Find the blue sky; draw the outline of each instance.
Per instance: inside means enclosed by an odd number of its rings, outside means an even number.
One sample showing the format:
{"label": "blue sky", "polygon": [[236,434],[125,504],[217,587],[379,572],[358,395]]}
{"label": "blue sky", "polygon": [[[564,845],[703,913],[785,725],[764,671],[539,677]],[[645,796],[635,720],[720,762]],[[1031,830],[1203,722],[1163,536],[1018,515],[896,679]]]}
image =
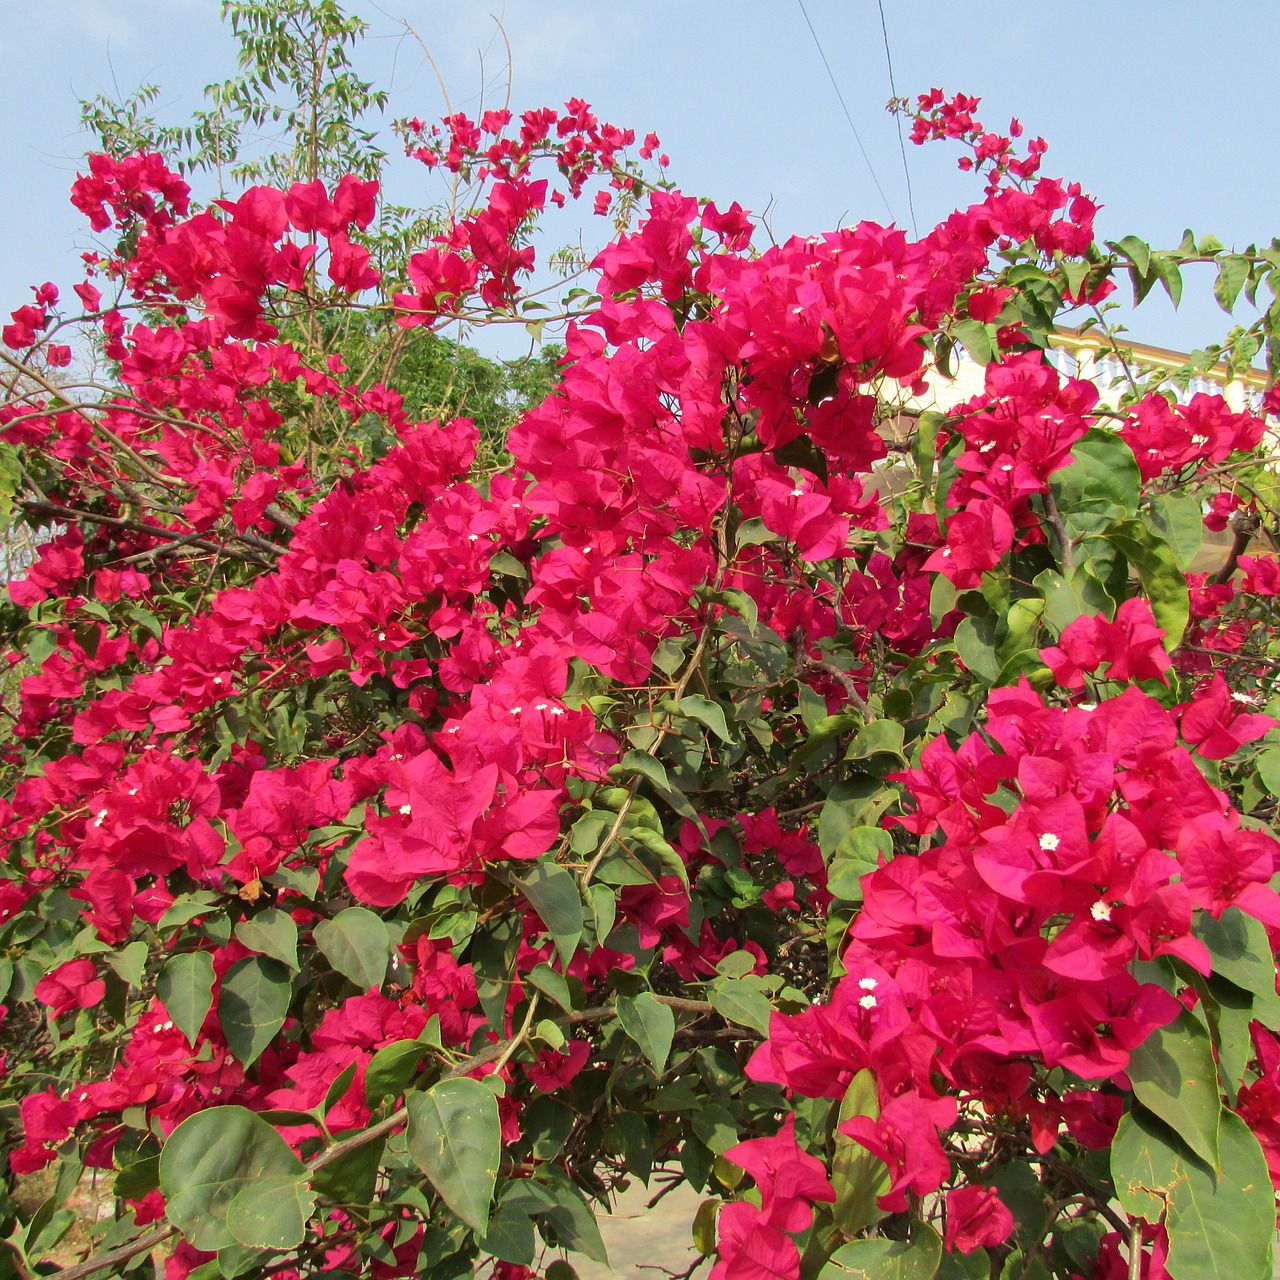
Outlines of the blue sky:
{"label": "blue sky", "polygon": [[[399,20],[407,19],[431,47],[457,108],[476,109],[483,72],[489,106],[500,96],[506,59],[492,14],[501,18],[514,52],[514,109],[584,97],[608,120],[659,134],[683,189],[760,211],[771,205],[774,235],[815,232],[864,217],[910,225],[896,126],[884,109],[890,90],[876,0],[804,0],[874,171],[873,179],[833,90],[797,0],[376,0],[347,0],[373,27],[359,64],[393,93],[390,115],[438,116],[444,110],[435,75]],[[883,0],[898,92],[913,95],[934,85],[983,96],[983,118],[1002,127],[1014,113],[1051,143],[1044,172],[1078,180],[1105,204],[1098,228],[1106,238],[1135,233],[1157,245],[1175,245],[1186,225],[1240,247],[1280,234],[1280,180],[1270,153],[1280,109],[1269,75],[1280,45],[1280,4],[1152,2],[999,5],[978,0]],[[201,102],[203,85],[234,71],[234,45],[218,18],[218,0],[0,0],[0,98],[7,126],[0,140],[7,195],[0,205],[0,310],[29,301],[28,285],[50,278],[66,286],[78,279],[75,247],[87,244],[87,228],[65,198],[86,143],[78,131],[78,98],[153,81],[163,87],[162,116],[176,123]],[[1191,281],[1180,315],[1161,301],[1144,307],[1131,323],[1134,339],[1188,349],[1220,336],[1228,324],[1203,277]],[[922,229],[979,195],[979,184],[956,171],[954,151],[906,147],[917,222]],[[415,165],[396,178],[397,196],[417,196],[422,175]]]}

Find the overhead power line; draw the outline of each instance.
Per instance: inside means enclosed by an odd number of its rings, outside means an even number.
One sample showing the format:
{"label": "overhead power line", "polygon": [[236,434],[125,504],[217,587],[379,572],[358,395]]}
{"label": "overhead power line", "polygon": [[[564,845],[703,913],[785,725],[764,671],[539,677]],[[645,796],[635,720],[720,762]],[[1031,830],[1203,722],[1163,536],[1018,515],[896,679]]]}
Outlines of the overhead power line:
{"label": "overhead power line", "polygon": [[[895,109],[894,113],[903,168],[913,235],[918,239],[918,234],[909,167],[903,134],[901,114]],[[883,1],[877,0],[882,31],[892,99],[896,102],[899,96],[896,87]]]}
{"label": "overhead power line", "polygon": [[833,73],[824,49],[805,7],[804,0],[796,0],[807,25],[839,103],[877,190],[891,219],[897,219],[881,184]]}

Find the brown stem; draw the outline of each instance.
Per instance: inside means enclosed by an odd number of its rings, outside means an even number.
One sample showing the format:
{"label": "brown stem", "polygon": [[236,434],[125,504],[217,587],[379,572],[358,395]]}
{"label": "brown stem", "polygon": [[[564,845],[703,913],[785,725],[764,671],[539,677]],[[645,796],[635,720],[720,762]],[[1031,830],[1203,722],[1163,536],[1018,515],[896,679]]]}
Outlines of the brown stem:
{"label": "brown stem", "polygon": [[175,1234],[176,1230],[171,1224],[155,1229],[127,1244],[89,1258],[79,1263],[52,1273],[60,1280],[76,1280],[154,1249],[157,1245]]}
{"label": "brown stem", "polygon": [[858,691],[851,675],[826,660],[807,658],[804,663],[805,667],[822,671],[836,679],[843,687],[849,700],[864,714],[869,710],[867,704]]}
{"label": "brown stem", "polygon": [[1062,571],[1063,577],[1068,577],[1075,568],[1073,545],[1067,533],[1065,523],[1057,507],[1051,491],[1046,490],[1042,497],[1046,516],[1059,543]]}
{"label": "brown stem", "polygon": [[1228,583],[1238,566],[1239,558],[1247,549],[1261,522],[1258,517],[1245,512],[1240,512],[1232,519],[1233,542],[1228,556],[1222,567],[1210,580],[1216,585]]}
{"label": "brown stem", "polygon": [[[169,541],[197,547],[201,549],[230,554],[224,546],[208,539],[121,517],[113,517],[80,511],[48,501],[23,501],[18,504],[28,513],[74,523],[89,523],[139,532]],[[233,539],[274,555],[283,554],[284,548],[250,534],[236,534]],[[243,556],[236,558],[264,563],[260,558]]]}

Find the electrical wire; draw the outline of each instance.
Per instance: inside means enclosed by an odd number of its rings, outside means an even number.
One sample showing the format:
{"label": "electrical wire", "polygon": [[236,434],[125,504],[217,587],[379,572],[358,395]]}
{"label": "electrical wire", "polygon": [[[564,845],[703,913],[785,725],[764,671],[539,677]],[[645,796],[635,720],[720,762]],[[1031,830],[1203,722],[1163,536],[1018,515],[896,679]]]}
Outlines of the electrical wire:
{"label": "electrical wire", "polygon": [[897,220],[895,215],[877,175],[833,73],[825,52],[807,11],[803,0],[796,0],[804,18],[846,119],[877,190],[891,219]]}
{"label": "electrical wire", "polygon": [[[914,206],[911,179],[903,133],[901,113],[895,109],[894,113],[905,180],[908,203],[913,235],[918,239],[918,231]],[[886,57],[892,99],[896,102],[899,97],[896,87],[883,1],[877,0]]]}

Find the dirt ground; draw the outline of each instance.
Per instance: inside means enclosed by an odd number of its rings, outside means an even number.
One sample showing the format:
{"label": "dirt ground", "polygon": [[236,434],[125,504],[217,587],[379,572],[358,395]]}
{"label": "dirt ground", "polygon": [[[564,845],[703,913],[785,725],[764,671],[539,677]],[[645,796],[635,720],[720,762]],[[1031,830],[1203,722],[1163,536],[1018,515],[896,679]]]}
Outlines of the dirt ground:
{"label": "dirt ground", "polygon": [[[646,1206],[658,1187],[646,1188],[637,1181],[620,1197],[613,1214],[597,1216],[609,1258],[608,1267],[575,1255],[569,1259],[581,1280],[665,1280],[664,1273],[682,1274],[698,1256],[692,1241],[692,1223],[703,1198],[686,1185],[667,1195],[652,1210]],[[696,1274],[705,1278],[704,1270]]]}

